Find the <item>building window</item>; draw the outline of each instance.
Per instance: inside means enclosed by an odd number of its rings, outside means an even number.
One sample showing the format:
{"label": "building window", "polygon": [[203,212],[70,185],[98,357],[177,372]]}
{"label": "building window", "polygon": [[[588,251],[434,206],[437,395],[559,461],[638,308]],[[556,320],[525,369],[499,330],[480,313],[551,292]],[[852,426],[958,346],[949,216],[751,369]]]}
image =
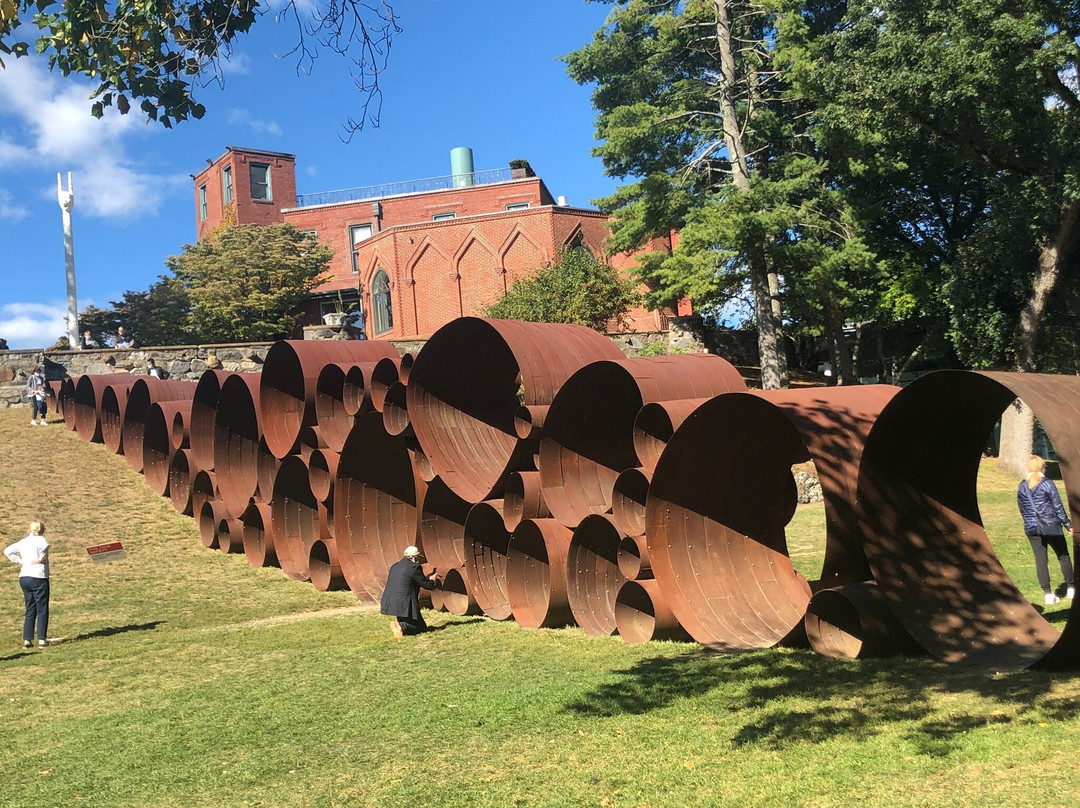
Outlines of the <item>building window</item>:
{"label": "building window", "polygon": [[375,274],[372,284],[372,300],[374,333],[378,335],[393,330],[392,306],[389,281],[387,273],[381,269]]}
{"label": "building window", "polygon": [[233,200],[233,193],[232,170],[231,166],[225,166],[222,170],[222,178],[223,196],[224,204],[229,205]]}
{"label": "building window", "polygon": [[359,270],[357,263],[356,252],[356,246],[362,242],[370,238],[373,234],[373,225],[369,223],[367,224],[353,225],[349,227],[350,235],[350,241],[352,248],[352,270],[355,275]]}
{"label": "building window", "polygon": [[269,164],[257,163],[249,163],[250,177],[250,186],[251,196],[253,200],[264,201],[272,201],[272,194],[270,168]]}
{"label": "building window", "polygon": [[200,185],[198,190],[199,212],[200,221],[204,221],[207,217],[207,189],[205,184]]}
{"label": "building window", "polygon": [[520,202],[518,203],[513,203],[505,205],[505,210],[508,211],[527,209],[531,206],[529,202]]}
{"label": "building window", "polygon": [[432,216],[432,221],[438,221],[454,219],[456,218],[456,213],[452,212],[445,212],[443,213],[437,213]]}
{"label": "building window", "polygon": [[317,229],[303,229],[298,232],[304,236],[309,237],[314,240],[317,240]]}

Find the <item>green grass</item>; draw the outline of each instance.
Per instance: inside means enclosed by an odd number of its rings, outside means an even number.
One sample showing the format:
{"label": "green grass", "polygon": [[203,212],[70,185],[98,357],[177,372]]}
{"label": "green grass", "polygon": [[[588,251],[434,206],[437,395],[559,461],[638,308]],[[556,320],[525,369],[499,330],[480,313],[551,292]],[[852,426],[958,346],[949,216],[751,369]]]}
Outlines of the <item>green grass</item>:
{"label": "green grass", "polygon": [[[1073,761],[1080,679],[1033,671],[991,677],[966,675],[928,660],[828,661],[802,650],[773,650],[731,657],[710,654],[693,644],[651,643],[630,647],[617,638],[588,638],[578,629],[528,631],[510,623],[432,615],[433,634],[396,642],[382,619],[347,593],[319,593],[272,570],[252,570],[243,558],[202,549],[194,524],[149,490],[123,460],[55,425],[31,430],[22,411],[0,411],[0,522],[11,540],[22,536],[31,517],[44,518],[53,547],[53,635],[65,639],[44,652],[21,652],[21,599],[12,565],[0,586],[0,700],[6,732],[0,750],[0,806],[354,807],[441,806],[949,806],[1074,806],[1080,793],[1080,772]],[[1025,592],[1038,595],[1027,542],[1019,531],[1011,480],[988,470],[980,482],[984,515],[1002,559]],[[824,520],[820,506],[803,506],[791,527],[792,554],[809,577],[816,577]],[[124,541],[129,557],[110,564],[91,564],[84,546],[116,538]]]}

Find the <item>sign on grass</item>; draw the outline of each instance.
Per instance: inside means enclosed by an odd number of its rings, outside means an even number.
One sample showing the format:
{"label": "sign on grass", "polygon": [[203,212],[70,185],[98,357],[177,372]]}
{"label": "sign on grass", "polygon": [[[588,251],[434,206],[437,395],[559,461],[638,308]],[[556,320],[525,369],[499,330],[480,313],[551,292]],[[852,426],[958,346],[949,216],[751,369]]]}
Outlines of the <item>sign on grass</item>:
{"label": "sign on grass", "polygon": [[95,563],[112,561],[122,559],[127,557],[121,542],[116,541],[92,546],[86,548],[87,552]]}

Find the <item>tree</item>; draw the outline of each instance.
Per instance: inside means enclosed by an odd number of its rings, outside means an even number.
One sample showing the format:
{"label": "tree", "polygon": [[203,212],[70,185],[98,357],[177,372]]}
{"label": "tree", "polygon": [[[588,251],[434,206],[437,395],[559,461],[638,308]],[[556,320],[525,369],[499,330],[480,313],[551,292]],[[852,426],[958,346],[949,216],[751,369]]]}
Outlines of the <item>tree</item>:
{"label": "tree", "polygon": [[[191,96],[194,87],[220,77],[220,61],[229,57],[235,39],[248,31],[267,7],[254,0],[194,0],[190,2],[168,0],[158,3],[86,1],[62,3],[57,0],[0,0],[0,55],[26,56],[31,49],[48,57],[50,67],[65,76],[82,75],[98,81],[91,114],[100,118],[106,106],[114,106],[125,115],[135,102],[146,117],[171,128],[173,122],[202,117],[206,109]],[[348,129],[356,131],[370,118],[377,126],[381,101],[378,76],[385,67],[393,38],[399,31],[392,6],[386,2],[368,3],[363,0],[330,0],[325,4],[300,4],[293,0],[274,10],[274,20],[291,19],[296,25],[297,43],[291,54],[296,56],[298,69],[308,70],[323,47],[350,59],[353,78],[364,97],[360,118],[349,120]],[[25,35],[35,25],[40,33],[32,42]]]}
{"label": "tree", "polygon": [[331,249],[287,224],[224,226],[194,245],[186,245],[181,255],[169,257],[165,263],[175,276],[173,281],[186,297],[190,306],[190,331],[199,342],[241,342],[274,340],[283,337],[294,327],[298,317],[291,313],[306,295],[322,281],[332,255]]}
{"label": "tree", "polygon": [[110,337],[116,333],[117,327],[122,325],[136,344],[141,346],[152,345],[157,346],[190,344],[198,341],[191,332],[190,307],[186,293],[173,279],[163,276],[145,292],[126,291],[120,301],[110,301],[110,308],[104,310],[90,305],[79,316],[80,331],[89,329],[99,345],[106,345]]}
{"label": "tree", "polygon": [[541,268],[533,275],[514,280],[503,297],[486,310],[486,316],[535,322],[572,323],[584,325],[604,333],[611,321],[623,323],[627,311],[640,300],[632,280],[621,276],[616,269],[596,259],[587,249],[579,247],[562,250],[551,265]]}

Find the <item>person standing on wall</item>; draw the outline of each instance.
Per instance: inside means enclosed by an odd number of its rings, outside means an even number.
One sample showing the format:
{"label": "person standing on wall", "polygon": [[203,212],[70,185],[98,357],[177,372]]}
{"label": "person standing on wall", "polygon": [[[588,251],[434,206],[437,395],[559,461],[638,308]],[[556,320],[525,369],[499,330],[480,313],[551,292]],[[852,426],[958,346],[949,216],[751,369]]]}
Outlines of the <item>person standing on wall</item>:
{"label": "person standing on wall", "polygon": [[1057,557],[1066,588],[1066,599],[1075,598],[1074,571],[1069,554],[1067,543],[1062,533],[1062,526],[1072,537],[1073,528],[1063,506],[1055,484],[1044,475],[1045,461],[1035,454],[1029,458],[1027,465],[1029,473],[1019,484],[1017,495],[1018,506],[1024,523],[1024,529],[1035,556],[1037,579],[1044,593],[1045,605],[1057,604],[1062,599],[1051,589],[1048,565],[1048,547],[1052,549]]}
{"label": "person standing on wall", "polygon": [[33,520],[30,524],[28,535],[4,549],[4,555],[12,562],[20,565],[19,583],[24,595],[25,613],[23,632],[23,649],[32,648],[35,625],[37,629],[38,648],[49,647],[48,632],[50,588],[49,583],[49,545],[44,536],[45,528],[42,522]]}
{"label": "person standing on wall", "polygon": [[436,569],[429,576],[424,574],[420,561],[420,550],[415,546],[409,546],[404,550],[402,559],[394,563],[388,571],[387,582],[380,603],[381,613],[395,618],[390,623],[391,631],[398,637],[422,633],[429,629],[421,613],[419,603],[419,589],[435,589],[437,578]]}
{"label": "person standing on wall", "polygon": [[47,393],[47,384],[41,366],[35,368],[27,380],[26,395],[33,407],[31,425],[36,425],[40,415],[40,425],[46,425],[47,403],[46,399]]}

